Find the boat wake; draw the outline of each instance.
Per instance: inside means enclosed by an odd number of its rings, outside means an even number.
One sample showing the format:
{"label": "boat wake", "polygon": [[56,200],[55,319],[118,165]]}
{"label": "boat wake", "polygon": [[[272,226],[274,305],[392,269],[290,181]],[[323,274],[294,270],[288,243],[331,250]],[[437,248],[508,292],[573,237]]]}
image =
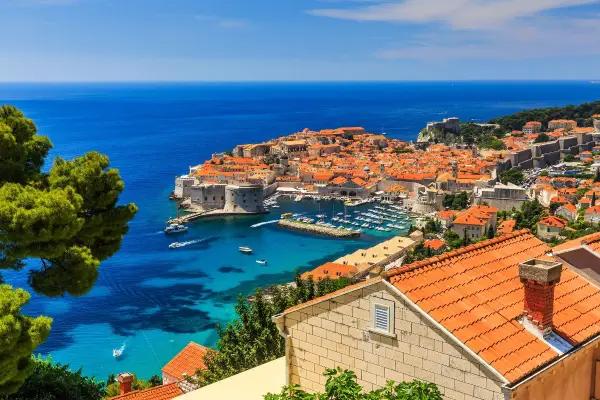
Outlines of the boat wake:
{"label": "boat wake", "polygon": [[112,351],[113,357],[117,359],[121,357],[126,348],[126,343],[124,342],[121,346],[121,347],[113,349]]}
{"label": "boat wake", "polygon": [[171,243],[168,247],[171,249],[175,249],[185,247],[196,244],[204,242],[205,242],[212,239],[210,238],[206,238],[202,239],[199,239],[181,242],[175,242]]}
{"label": "boat wake", "polygon": [[274,220],[273,220],[262,222],[255,224],[251,225],[251,228],[255,228],[269,224],[277,223],[280,220],[278,219]]}

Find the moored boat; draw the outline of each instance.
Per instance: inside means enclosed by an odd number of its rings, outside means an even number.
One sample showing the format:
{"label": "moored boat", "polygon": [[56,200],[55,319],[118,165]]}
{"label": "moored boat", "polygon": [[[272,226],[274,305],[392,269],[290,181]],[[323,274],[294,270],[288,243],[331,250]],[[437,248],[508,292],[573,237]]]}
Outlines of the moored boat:
{"label": "moored boat", "polygon": [[250,254],[253,253],[253,249],[249,247],[245,246],[241,246],[237,249],[242,253],[246,254]]}

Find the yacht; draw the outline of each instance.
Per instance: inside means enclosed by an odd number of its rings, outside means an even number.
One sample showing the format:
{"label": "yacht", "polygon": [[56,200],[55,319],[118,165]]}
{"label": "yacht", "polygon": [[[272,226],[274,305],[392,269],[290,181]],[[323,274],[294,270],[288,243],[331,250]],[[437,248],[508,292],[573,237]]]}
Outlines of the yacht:
{"label": "yacht", "polygon": [[165,234],[170,234],[186,232],[189,228],[184,225],[180,224],[169,224],[164,230]]}
{"label": "yacht", "polygon": [[245,254],[251,254],[253,251],[253,249],[249,247],[245,246],[241,246],[237,249],[241,252]]}

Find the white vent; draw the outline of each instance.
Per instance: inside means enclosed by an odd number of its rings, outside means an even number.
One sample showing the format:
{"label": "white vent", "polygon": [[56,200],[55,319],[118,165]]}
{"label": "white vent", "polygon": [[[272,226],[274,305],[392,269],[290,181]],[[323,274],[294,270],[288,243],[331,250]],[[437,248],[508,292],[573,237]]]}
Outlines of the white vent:
{"label": "white vent", "polygon": [[374,326],[373,324],[374,329],[385,332],[389,332],[390,330],[389,322],[390,318],[390,307],[384,305],[378,304],[374,304],[374,313],[373,317],[374,319]]}

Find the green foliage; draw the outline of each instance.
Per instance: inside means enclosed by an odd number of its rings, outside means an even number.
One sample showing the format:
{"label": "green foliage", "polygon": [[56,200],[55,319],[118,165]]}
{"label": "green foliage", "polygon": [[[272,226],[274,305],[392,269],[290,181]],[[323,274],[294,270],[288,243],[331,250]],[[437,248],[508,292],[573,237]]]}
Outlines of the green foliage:
{"label": "green foliage", "polygon": [[[132,390],[143,390],[162,385],[162,379],[158,375],[154,375],[148,380],[139,379],[138,377],[134,375],[132,385]],[[111,374],[107,379],[105,394],[106,397],[109,398],[120,395],[120,386],[114,374]]]}
{"label": "green foliage", "polygon": [[540,133],[536,138],[534,141],[534,143],[541,143],[550,141],[550,137],[545,133]]}
{"label": "green foliage", "polygon": [[444,233],[444,239],[446,243],[446,244],[449,248],[454,249],[461,247],[463,244],[463,240],[458,234],[453,231],[449,229]]}
{"label": "green foliage", "polygon": [[397,148],[393,151],[397,154],[403,154],[410,153],[414,153],[414,150],[413,150],[409,148]]}
{"label": "green foliage", "polygon": [[499,176],[500,180],[503,184],[512,183],[516,185],[522,184],[524,180],[524,176],[522,171],[518,168],[512,167],[514,168],[501,172]]}
{"label": "green foliage", "polygon": [[565,154],[563,161],[566,162],[571,162],[575,161],[575,156],[571,154],[567,154],[566,156]]}
{"label": "green foliage", "polygon": [[543,206],[542,206],[536,198],[532,201],[527,201],[522,204],[520,211],[514,211],[514,218],[516,221],[516,228],[521,229],[525,228],[529,229],[533,232],[536,232],[537,228],[537,224],[541,218],[545,215],[545,210]]}
{"label": "green foliage", "polygon": [[445,195],[443,202],[443,207],[454,210],[462,210],[468,207],[469,200],[469,196],[467,192],[463,191],[458,193]]}
{"label": "green foliage", "polygon": [[40,357],[31,359],[33,367],[32,373],[26,380],[16,393],[4,397],[0,396],[1,400],[101,400],[105,395],[105,386],[103,382],[98,382],[92,378],[86,377],[81,374],[81,370],[74,372],[69,369],[66,365],[57,364],[53,363],[51,359],[45,359]]}
{"label": "green foliage", "polygon": [[30,294],[21,289],[14,289],[8,285],[0,285],[0,394],[7,394],[14,393],[23,383],[34,369],[34,365],[31,355],[34,349],[46,339],[49,333],[52,320],[47,317],[32,318],[21,314],[21,309],[30,299]]}
{"label": "green foliage", "polygon": [[592,121],[591,116],[600,113],[600,101],[594,102],[586,103],[576,106],[571,105],[564,107],[533,109],[494,119],[489,122],[499,124],[504,128],[510,130],[520,130],[525,123],[529,121],[540,121],[545,130],[549,121],[555,119],[571,119],[576,120],[579,126],[592,126]]}
{"label": "green foliage", "polygon": [[356,376],[353,371],[338,369],[327,369],[324,375],[327,376],[324,393],[307,393],[300,389],[298,385],[285,386],[279,394],[268,394],[264,396],[264,400],[442,400],[442,396],[437,386],[432,383],[416,380],[409,382],[404,382],[397,384],[392,381],[388,381],[385,387],[371,392],[364,392],[362,387],[357,382]]}
{"label": "green foliage", "polygon": [[414,247],[414,249],[407,253],[403,261],[403,264],[408,264],[417,261],[425,259],[431,257],[437,253],[430,248],[424,246],[421,242]]}
{"label": "green foliage", "polygon": [[[35,124],[13,106],[1,106],[0,111],[0,268],[22,269],[25,259],[30,260],[29,283],[36,292],[49,296],[83,295],[91,289],[97,278],[99,263],[117,251],[137,208],[134,204],[116,205],[124,185],[117,170],[109,167],[109,159],[104,155],[94,152],[69,160],[57,158],[47,174],[41,170],[52,144],[47,138],[37,135]],[[0,338],[12,334],[22,338],[17,348],[9,353],[0,345],[0,394],[15,391],[31,371],[29,359],[32,352],[47,336],[51,320],[44,318],[28,319],[18,314],[20,295],[16,296],[4,288],[0,302],[13,302],[15,309],[0,307],[0,318],[6,330],[0,330]],[[29,330],[37,335],[27,339]],[[40,259],[39,266],[34,265],[34,259]]]}
{"label": "green foliage", "polygon": [[478,147],[499,150],[505,149],[505,144],[499,139],[506,135],[506,130],[494,128],[493,126],[482,126],[472,123],[462,123],[460,129],[460,135],[463,143],[468,144],[476,144]]}
{"label": "green foliage", "polygon": [[11,182],[24,183],[30,179],[36,178],[40,173],[40,169],[48,152],[52,146],[50,141],[47,137],[38,135],[37,130],[34,123],[23,115],[23,113],[13,106],[5,105],[0,107],[0,184],[7,182]]}
{"label": "green foliage", "polygon": [[283,356],[285,351],[285,342],[271,318],[292,306],[339,289],[351,283],[348,279],[342,278],[334,280],[325,279],[316,283],[310,279],[305,281],[297,277],[295,286],[277,286],[270,289],[268,297],[262,290],[257,290],[251,301],[240,295],[236,307],[237,319],[223,327],[217,327],[219,338],[217,345],[217,351],[210,351],[205,358],[206,370],[199,371],[196,378],[200,385],[210,384],[277,358]]}

